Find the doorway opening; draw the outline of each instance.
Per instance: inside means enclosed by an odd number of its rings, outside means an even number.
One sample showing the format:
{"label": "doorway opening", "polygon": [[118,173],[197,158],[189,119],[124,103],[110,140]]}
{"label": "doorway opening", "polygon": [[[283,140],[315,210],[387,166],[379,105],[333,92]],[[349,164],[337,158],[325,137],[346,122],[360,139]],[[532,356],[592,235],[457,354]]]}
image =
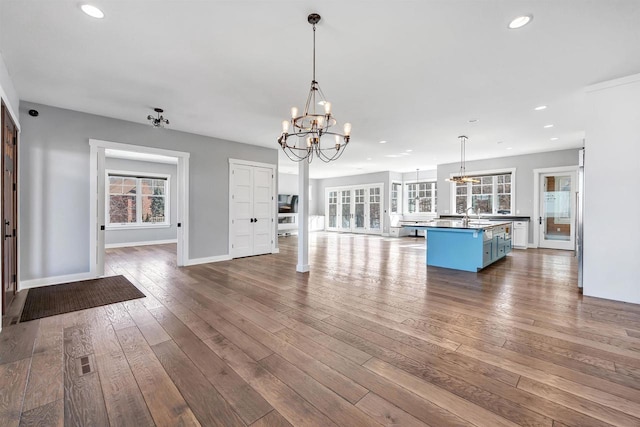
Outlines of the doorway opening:
{"label": "doorway opening", "polygon": [[576,222],[577,167],[564,167],[561,168],[538,169],[534,171],[534,192],[537,196],[537,201],[534,208],[534,238],[537,247],[568,250],[575,250]]}
{"label": "doorway opening", "polygon": [[106,248],[176,243],[176,265],[181,266],[186,265],[188,260],[188,183],[189,153],[96,140],[90,140],[91,158],[91,229],[91,275],[97,277],[105,275],[104,259]]}

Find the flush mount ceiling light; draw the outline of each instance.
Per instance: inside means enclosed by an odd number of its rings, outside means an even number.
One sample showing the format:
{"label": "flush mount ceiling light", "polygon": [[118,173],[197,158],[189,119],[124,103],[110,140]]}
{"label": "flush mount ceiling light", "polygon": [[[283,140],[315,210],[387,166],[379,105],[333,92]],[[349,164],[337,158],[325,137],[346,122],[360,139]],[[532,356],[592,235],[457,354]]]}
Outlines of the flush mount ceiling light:
{"label": "flush mount ceiling light", "polygon": [[533,15],[529,14],[530,15],[525,15],[519,16],[513,19],[508,25],[509,29],[517,29],[521,28],[530,23],[533,18]]}
{"label": "flush mount ceiling light", "polygon": [[85,5],[81,5],[81,10],[86,14],[92,17],[97,19],[101,19],[104,18],[104,13],[98,8],[94,6],[87,4],[83,4]]}
{"label": "flush mount ceiling light", "polygon": [[385,144],[388,142],[385,140],[383,140],[378,142],[381,144]]}
{"label": "flush mount ceiling light", "polygon": [[545,105],[541,105],[536,107],[533,109],[536,111],[538,111],[544,110],[548,107]]}
{"label": "flush mount ceiling light", "polygon": [[466,163],[465,156],[467,136],[462,135],[459,136],[461,149],[461,157],[460,170],[457,176],[452,176],[451,178],[447,178],[446,181],[453,182],[457,184],[461,184],[470,182],[475,183],[481,182],[479,180],[466,176]]}
{"label": "flush mount ceiling light", "polygon": [[555,126],[552,124],[547,124],[549,125],[545,125],[544,128],[551,128]]}
{"label": "flush mount ceiling light", "polygon": [[164,112],[162,108],[156,108],[153,110],[157,113],[157,117],[153,117],[152,115],[148,115],[147,120],[149,120],[154,127],[157,128],[164,128],[164,125],[168,125],[170,124],[168,120],[164,118],[161,114]]}
{"label": "flush mount ceiling light", "polygon": [[[327,101],[316,79],[316,55],[315,43],[316,25],[321,19],[320,14],[312,13],[307,18],[313,29],[313,72],[310,90],[308,95],[303,114],[299,116],[297,107],[291,108],[291,119],[282,121],[282,132],[278,139],[278,143],[288,157],[295,161],[301,161],[306,159],[309,163],[316,157],[326,163],[337,159],[341,156],[350,140],[351,124],[345,122],[342,134],[331,129],[338,122],[331,113],[331,103]],[[328,143],[322,140],[323,135],[332,135],[336,140]],[[322,105],[324,113],[317,113],[315,109],[318,104]],[[290,137],[294,137],[293,142],[289,142]]]}

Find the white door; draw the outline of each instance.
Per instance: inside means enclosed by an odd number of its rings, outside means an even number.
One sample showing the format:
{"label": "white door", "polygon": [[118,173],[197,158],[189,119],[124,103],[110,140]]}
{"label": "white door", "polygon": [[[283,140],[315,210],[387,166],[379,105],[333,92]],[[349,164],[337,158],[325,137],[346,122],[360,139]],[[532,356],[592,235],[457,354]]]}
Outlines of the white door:
{"label": "white door", "polygon": [[326,207],[327,225],[327,230],[337,231],[339,228],[339,213],[338,206],[339,208],[338,197],[338,191],[334,190],[327,192],[327,198],[326,196],[327,203]]}
{"label": "white door", "polygon": [[575,175],[573,171],[540,174],[540,181],[539,209],[540,215],[538,219],[539,237],[539,247],[570,250],[575,250]]}
{"label": "white door", "polygon": [[340,193],[339,205],[340,213],[340,222],[339,229],[342,231],[351,231],[352,216],[351,201],[351,190],[350,189],[346,190],[341,190]]}
{"label": "white door", "polygon": [[367,226],[367,205],[366,201],[367,189],[365,188],[356,188],[352,190],[353,197],[352,214],[351,232],[364,233]]}
{"label": "white door", "polygon": [[253,171],[253,255],[271,253],[273,241],[274,208],[273,197],[273,173],[271,169],[259,167],[255,167]]}
{"label": "white door", "polygon": [[231,201],[231,225],[230,229],[231,241],[230,255],[234,258],[268,253],[272,252],[275,225],[274,220],[275,207],[273,197],[273,169],[241,164],[232,164],[230,181]]}
{"label": "white door", "polygon": [[367,218],[367,230],[369,233],[378,234],[382,232],[382,193],[382,187],[372,187],[368,189]]}

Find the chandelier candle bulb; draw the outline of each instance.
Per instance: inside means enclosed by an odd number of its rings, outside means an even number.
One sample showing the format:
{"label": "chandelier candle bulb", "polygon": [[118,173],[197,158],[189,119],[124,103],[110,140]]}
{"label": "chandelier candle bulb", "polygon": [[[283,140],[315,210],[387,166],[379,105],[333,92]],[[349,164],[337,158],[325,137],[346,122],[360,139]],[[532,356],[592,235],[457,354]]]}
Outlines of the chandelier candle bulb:
{"label": "chandelier candle bulb", "polygon": [[290,124],[289,121],[285,120],[282,123],[282,129],[283,133],[288,133]]}
{"label": "chandelier candle bulb", "polygon": [[298,108],[296,107],[292,107],[291,110],[291,116],[294,120],[298,115]]}
{"label": "chandelier candle bulb", "polygon": [[351,123],[345,123],[344,126],[344,132],[345,136],[350,136],[352,125],[351,127]]}
{"label": "chandelier candle bulb", "polygon": [[330,115],[331,111],[331,103],[327,101],[324,103],[324,107],[325,113],[326,115]]}

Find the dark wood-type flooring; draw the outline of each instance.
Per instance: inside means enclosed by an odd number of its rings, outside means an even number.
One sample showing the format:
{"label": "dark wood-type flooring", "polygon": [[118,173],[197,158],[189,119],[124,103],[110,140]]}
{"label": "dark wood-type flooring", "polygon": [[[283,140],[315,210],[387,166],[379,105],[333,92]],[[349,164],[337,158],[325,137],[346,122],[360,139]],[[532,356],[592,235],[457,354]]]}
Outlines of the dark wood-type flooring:
{"label": "dark wood-type flooring", "polygon": [[[175,244],[107,250],[107,274],[123,274],[148,297],[8,326],[0,333],[0,419],[3,426],[81,425],[86,426],[290,426],[569,426],[640,425],[640,306],[585,297],[576,288],[577,267],[572,252],[545,250],[518,251],[477,274],[425,267],[423,239],[316,233],[311,235],[310,274],[296,274],[296,237],[281,238],[279,254],[180,268],[175,267]],[[17,315],[25,297],[20,293],[10,314]]]}

